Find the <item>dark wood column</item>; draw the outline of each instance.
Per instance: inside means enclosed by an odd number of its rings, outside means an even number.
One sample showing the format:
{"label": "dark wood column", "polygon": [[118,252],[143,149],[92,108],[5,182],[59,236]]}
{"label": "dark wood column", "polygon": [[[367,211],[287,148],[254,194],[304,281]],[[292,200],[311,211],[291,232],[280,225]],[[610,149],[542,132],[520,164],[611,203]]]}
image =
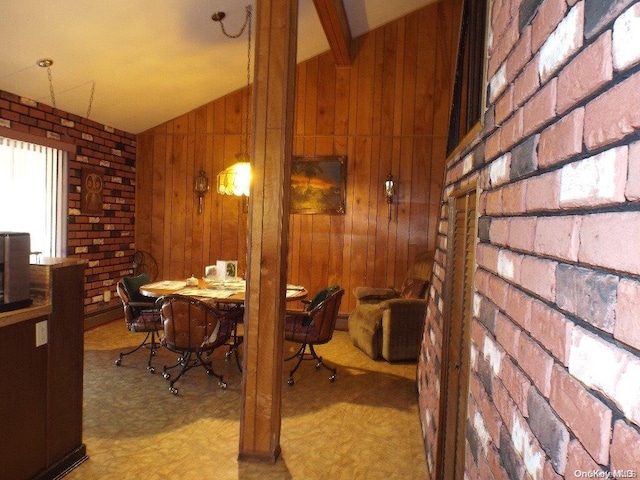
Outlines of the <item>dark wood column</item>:
{"label": "dark wood column", "polygon": [[280,453],[280,437],[283,377],[283,322],[285,303],[289,217],[289,178],[293,136],[297,25],[298,0],[262,0],[256,3],[256,59],[253,90],[253,142],[251,156],[253,182],[250,197],[247,256],[247,297],[245,315],[245,336],[243,352],[243,392],[240,433],[239,460],[275,461]]}

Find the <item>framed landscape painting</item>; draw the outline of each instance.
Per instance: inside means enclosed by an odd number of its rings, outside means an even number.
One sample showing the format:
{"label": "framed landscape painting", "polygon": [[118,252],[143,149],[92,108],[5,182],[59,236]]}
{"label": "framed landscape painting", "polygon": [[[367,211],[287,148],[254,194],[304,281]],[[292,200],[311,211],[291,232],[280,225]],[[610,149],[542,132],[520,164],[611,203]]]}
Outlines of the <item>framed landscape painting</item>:
{"label": "framed landscape painting", "polygon": [[346,156],[295,156],[292,161],[290,195],[290,214],[319,214],[340,215],[345,213],[346,181]]}

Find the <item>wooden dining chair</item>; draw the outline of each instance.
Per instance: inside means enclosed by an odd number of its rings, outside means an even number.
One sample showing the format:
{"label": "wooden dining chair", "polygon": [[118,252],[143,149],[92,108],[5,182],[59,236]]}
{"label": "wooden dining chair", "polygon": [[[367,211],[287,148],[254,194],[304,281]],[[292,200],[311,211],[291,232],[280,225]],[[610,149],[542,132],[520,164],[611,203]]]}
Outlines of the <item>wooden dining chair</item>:
{"label": "wooden dining chair", "polygon": [[316,294],[310,302],[306,302],[306,310],[287,310],[285,317],[285,340],[302,344],[295,353],[284,360],[286,361],[297,359],[295,366],[291,371],[287,382],[291,387],[295,382],[293,377],[303,360],[316,360],[316,369],[324,366],[331,374],[328,379],[332,382],[336,379],[336,369],[326,365],[321,356],[317,355],[314,346],[328,343],[332,339],[341,301],[345,291],[338,286],[334,286],[322,290]]}
{"label": "wooden dining chair", "polygon": [[149,350],[147,369],[150,373],[154,373],[156,368],[152,366],[152,361],[160,344],[158,334],[162,330],[162,326],[160,318],[160,313],[155,304],[154,299],[146,298],[138,293],[138,284],[148,283],[148,275],[143,274],[133,277],[125,277],[117,283],[116,290],[117,294],[121,300],[124,312],[124,320],[128,331],[135,333],[142,333],[146,335],[139,345],[129,351],[121,352],[115,362],[115,366],[121,366],[123,357],[145,348]]}
{"label": "wooden dining chair", "polygon": [[224,357],[228,360],[233,355],[235,358],[236,364],[240,372],[242,372],[242,368],[240,358],[240,347],[242,346],[244,339],[244,325],[243,321],[244,313],[244,304],[239,305],[237,304],[223,302],[219,302],[216,307],[225,314],[233,323],[233,331],[229,339],[226,344],[229,347]]}
{"label": "wooden dining chair", "polygon": [[[196,298],[173,294],[162,297],[159,301],[164,333],[162,343],[167,349],[180,355],[177,364],[163,367],[163,377],[170,381],[170,390],[174,395],[178,395],[178,389],[173,385],[193,367],[202,366],[208,375],[215,376],[218,380],[218,385],[224,390],[227,386],[222,377],[213,370],[211,362],[208,358],[216,348],[228,344],[233,335],[235,322],[234,315],[225,313],[212,305]],[[170,369],[180,367],[178,374],[171,379]]]}

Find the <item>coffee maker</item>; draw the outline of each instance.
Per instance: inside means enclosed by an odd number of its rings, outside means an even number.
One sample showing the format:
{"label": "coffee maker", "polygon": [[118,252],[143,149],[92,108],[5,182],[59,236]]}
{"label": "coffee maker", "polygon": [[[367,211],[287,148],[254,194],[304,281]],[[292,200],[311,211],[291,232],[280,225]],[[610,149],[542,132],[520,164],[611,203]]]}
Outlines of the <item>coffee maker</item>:
{"label": "coffee maker", "polygon": [[33,303],[30,297],[30,234],[17,232],[0,232],[0,312],[8,311],[28,307]]}

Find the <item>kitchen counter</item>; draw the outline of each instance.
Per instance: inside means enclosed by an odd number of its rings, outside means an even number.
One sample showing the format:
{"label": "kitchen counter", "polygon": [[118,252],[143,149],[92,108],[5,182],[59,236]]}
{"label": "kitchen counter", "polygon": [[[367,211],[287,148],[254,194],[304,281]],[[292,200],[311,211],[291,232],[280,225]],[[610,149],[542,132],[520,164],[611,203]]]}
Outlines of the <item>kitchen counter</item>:
{"label": "kitchen counter", "polygon": [[33,302],[32,306],[4,312],[0,312],[0,328],[20,322],[43,316],[48,315],[52,312],[52,307],[50,295],[51,291],[51,270],[77,265],[84,265],[87,261],[79,259],[60,258],[50,257],[44,257],[38,259],[30,264],[31,289],[31,298]]}
{"label": "kitchen counter", "polygon": [[65,471],[86,459],[86,448],[82,441],[83,338],[84,261],[65,259],[43,259],[30,266],[30,296],[33,302],[32,306],[11,311],[0,313],[0,363],[10,374],[4,375],[5,382],[0,397],[0,422],[3,431],[0,437],[0,480],[40,480],[56,478]]}

